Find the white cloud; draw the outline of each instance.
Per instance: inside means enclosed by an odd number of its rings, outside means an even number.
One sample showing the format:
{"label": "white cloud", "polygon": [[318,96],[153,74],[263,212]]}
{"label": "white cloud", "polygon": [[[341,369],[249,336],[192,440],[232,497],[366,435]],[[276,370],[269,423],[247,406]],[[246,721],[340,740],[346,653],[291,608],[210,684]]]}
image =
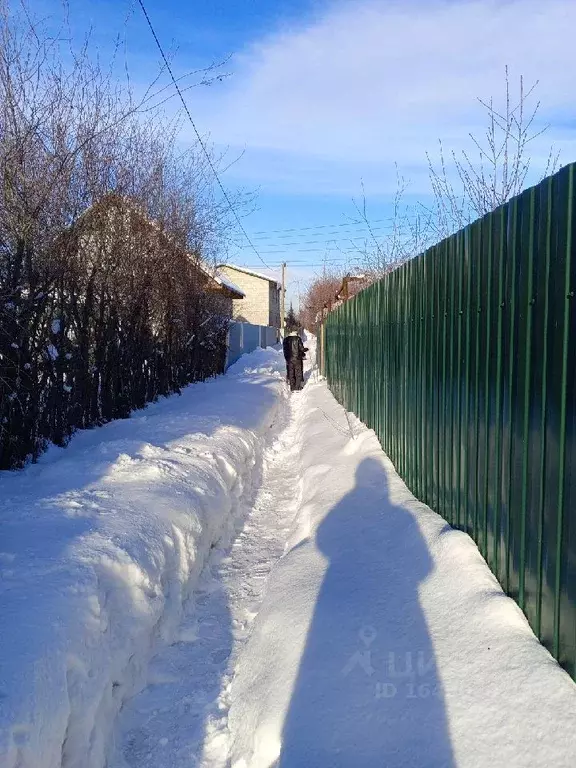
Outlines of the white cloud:
{"label": "white cloud", "polygon": [[212,131],[212,139],[221,144],[247,147],[245,157],[229,173],[237,179],[291,192],[357,194],[362,176],[370,194],[389,194],[395,186],[393,163],[398,162],[402,171],[413,181],[416,192],[426,187],[425,152],[434,149],[440,136],[449,148],[465,146],[469,131],[482,131],[482,114],[475,97],[502,99],[504,66],[509,65],[513,80],[523,73],[527,83],[540,80],[541,120],[552,124],[552,130],[532,147],[537,162],[542,165],[552,139],[562,147],[564,163],[576,158],[576,107],[574,103],[574,57],[573,31],[576,26],[575,0],[476,0],[469,2],[350,0],[334,6],[324,16],[298,29],[281,30],[252,44],[234,60],[235,77],[221,90],[206,93],[199,104],[201,124]]}

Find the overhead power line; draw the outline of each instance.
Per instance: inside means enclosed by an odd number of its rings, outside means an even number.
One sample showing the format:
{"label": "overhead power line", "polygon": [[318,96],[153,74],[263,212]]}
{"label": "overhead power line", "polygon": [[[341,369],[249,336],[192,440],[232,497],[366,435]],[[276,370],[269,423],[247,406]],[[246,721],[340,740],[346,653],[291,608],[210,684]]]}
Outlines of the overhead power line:
{"label": "overhead power line", "polygon": [[295,264],[301,263],[305,261],[307,262],[312,260],[331,261],[341,261],[360,260],[361,256],[357,255],[357,251],[352,251],[338,256],[328,255],[324,257],[318,257],[314,256],[297,258],[283,258],[279,260],[271,260],[270,265],[276,265],[284,263]]}
{"label": "overhead power line", "polygon": [[161,44],[142,0],[138,0],[140,6],[171,79],[189,120],[192,126],[197,139],[226,202],[246,240],[255,254],[265,267],[270,268],[255,247],[243,226],[239,217],[222,183],[208,151],[192,117],[189,109]]}
{"label": "overhead power line", "polygon": [[[323,245],[327,246],[339,243],[347,243],[358,240],[363,241],[374,239],[368,232],[362,236],[351,237],[335,239],[303,241],[297,241],[285,243],[265,243],[263,247],[272,248],[283,248],[301,245]],[[247,248],[247,246],[237,246],[238,248],[243,249]]]}
{"label": "overhead power line", "polygon": [[[356,268],[361,265],[355,262],[312,262],[310,263],[293,263],[286,265],[293,270],[303,268],[323,267],[327,266],[337,268],[345,268],[348,266]],[[253,269],[255,265],[241,265],[247,269]]]}
{"label": "overhead power line", "polygon": [[[324,243],[342,243],[349,242],[353,240],[365,240],[378,238],[383,239],[392,234],[394,230],[386,227],[375,227],[370,230],[351,230],[350,232],[340,233],[334,236],[327,236],[303,235],[296,239],[290,241],[278,240],[272,238],[263,240],[259,243],[259,247],[284,247],[298,245],[306,245],[311,244],[320,245]],[[247,246],[237,244],[236,247],[241,248],[247,248]],[[357,232],[363,233],[358,237]],[[309,240],[305,239],[306,237],[314,239]]]}
{"label": "overhead power line", "polygon": [[[290,232],[307,231],[335,227],[342,227],[360,225],[364,223],[361,219],[348,222],[318,225],[307,227],[302,227],[282,229],[268,230],[257,231],[252,234],[255,235],[262,235],[279,233],[284,232]],[[394,222],[394,217],[389,217],[387,218],[371,220],[370,225],[378,223],[390,222]]]}
{"label": "overhead power line", "polygon": [[291,250],[279,251],[267,251],[261,252],[265,255],[272,255],[279,256],[283,254],[306,253],[321,253],[333,250],[345,253],[349,252],[352,253],[358,253],[358,249],[351,249],[347,251],[343,251],[343,250],[334,246],[330,247],[326,245],[318,248],[296,248]]}
{"label": "overhead power line", "polygon": [[[342,229],[325,232],[309,232],[310,228],[304,228],[301,230],[296,230],[295,233],[274,235],[274,234],[253,237],[253,240],[262,241],[276,241],[300,237],[324,238],[328,239],[334,236],[338,238],[345,238],[348,234],[361,233],[359,232],[368,233],[372,231],[393,231],[394,227],[391,223],[385,226],[378,226],[366,225],[360,228],[350,229]],[[306,234],[299,235],[298,232],[302,232]]]}
{"label": "overhead power line", "polygon": [[[347,264],[353,261],[362,261],[361,256],[345,256],[335,259],[324,259],[319,256],[304,256],[301,261],[294,259],[285,259],[282,261],[274,261],[270,262],[270,269],[279,267],[283,264],[287,264],[292,267],[298,267],[302,264],[308,264],[311,262],[318,263]],[[252,264],[252,268],[256,269],[259,266],[256,264]]]}
{"label": "overhead power line", "polygon": [[[334,264],[329,262],[315,262],[317,263],[291,264],[287,265],[293,270],[299,268],[323,268],[328,267],[337,269],[342,268],[342,269],[347,268],[346,263],[338,263]],[[358,268],[358,265],[350,264],[350,268]],[[244,265],[246,269],[253,268],[246,265]]]}
{"label": "overhead power line", "polygon": [[[292,269],[303,267],[321,267],[327,265],[344,267],[348,264],[353,265],[355,260],[351,259],[349,260],[326,260],[310,262],[299,262],[295,261],[291,262],[286,262],[288,266]],[[247,269],[252,269],[257,267],[257,265],[243,264],[244,265],[237,265]]]}

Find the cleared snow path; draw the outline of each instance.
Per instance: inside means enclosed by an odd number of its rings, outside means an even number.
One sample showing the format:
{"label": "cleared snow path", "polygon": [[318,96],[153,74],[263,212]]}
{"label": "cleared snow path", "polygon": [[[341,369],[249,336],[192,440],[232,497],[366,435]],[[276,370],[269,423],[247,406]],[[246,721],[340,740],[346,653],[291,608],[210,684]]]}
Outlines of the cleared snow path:
{"label": "cleared snow path", "polygon": [[119,724],[119,758],[110,768],[185,768],[473,768],[572,768],[576,763],[576,686],[537,641],[517,605],[504,595],[471,539],[413,498],[380,448],[376,435],[338,405],[325,385],[314,374],[303,391],[290,397],[291,422],[264,457],[262,483],[245,526],[230,549],[216,550],[204,575],[201,593],[190,603],[179,642],[156,658],[154,682],[127,707]]}
{"label": "cleared snow path", "polygon": [[374,433],[338,405],[323,382],[310,382],[299,398],[297,436],[302,473],[301,502],[284,554],[270,575],[262,605],[236,667],[229,699],[230,765],[235,768],[574,768],[576,764],[576,686],[536,639],[520,609],[503,592],[472,540],[412,496],[383,452]]}
{"label": "cleared snow path", "polygon": [[535,638],[519,608],[505,596],[471,539],[413,498],[382,451],[374,433],[342,409],[315,374],[304,390],[287,399],[281,352],[266,349],[245,357],[225,376],[145,409],[131,419],[78,435],[67,450],[51,450],[38,465],[0,477],[0,768],[542,768],[573,768],[576,764],[576,686]]}
{"label": "cleared snow path", "polygon": [[227,721],[231,677],[241,650],[260,607],[267,579],[273,566],[282,555],[291,523],[299,507],[300,469],[296,439],[299,407],[298,399],[291,399],[289,424],[264,453],[260,485],[245,524],[231,546],[213,549],[194,595],[188,602],[185,615],[174,644],[164,650],[153,660],[148,686],[125,707],[119,718],[114,756],[109,763],[110,768],[181,768],[200,765],[211,768],[228,766],[229,736]]}

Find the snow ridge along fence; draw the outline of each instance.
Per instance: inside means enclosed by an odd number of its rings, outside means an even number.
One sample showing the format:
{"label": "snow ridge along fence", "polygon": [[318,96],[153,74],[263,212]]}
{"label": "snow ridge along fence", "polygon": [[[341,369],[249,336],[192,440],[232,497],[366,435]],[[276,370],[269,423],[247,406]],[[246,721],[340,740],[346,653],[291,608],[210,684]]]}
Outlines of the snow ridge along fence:
{"label": "snow ridge along fence", "polygon": [[574,163],[408,262],[329,314],[325,329],[325,371],[330,387],[340,402],[376,431],[381,443],[414,495],[444,516],[450,524],[471,534],[506,592],[517,601],[540,639],[572,676],[576,675],[576,168]]}

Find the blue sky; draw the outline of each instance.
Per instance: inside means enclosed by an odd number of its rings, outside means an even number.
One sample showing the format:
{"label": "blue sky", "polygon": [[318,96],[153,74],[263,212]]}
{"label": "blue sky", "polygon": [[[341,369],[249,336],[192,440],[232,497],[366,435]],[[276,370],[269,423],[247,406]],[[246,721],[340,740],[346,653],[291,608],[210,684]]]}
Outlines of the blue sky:
{"label": "blue sky", "polygon": [[[231,55],[223,70],[232,74],[221,83],[189,90],[186,97],[199,129],[217,148],[229,147],[230,157],[244,154],[222,177],[227,188],[258,189],[257,209],[243,223],[274,274],[281,259],[289,261],[289,295],[294,298],[326,257],[330,264],[343,264],[355,251],[347,237],[363,238],[362,226],[339,226],[357,220],[353,200],[360,200],[364,183],[371,217],[382,227],[389,216],[396,185],[395,163],[408,183],[407,201],[426,200],[429,193],[426,152],[435,153],[439,137],[451,149],[470,148],[469,133],[481,134],[485,125],[475,97],[503,99],[503,70],[508,64],[513,81],[522,73],[529,84],[539,79],[540,125],[550,124],[549,131],[532,145],[534,180],[543,168],[551,141],[561,150],[563,163],[576,159],[576,108],[573,93],[574,67],[572,35],[576,24],[575,0],[379,0],[145,0],[148,11],[164,46],[170,50],[177,75]],[[78,35],[91,24],[94,40],[104,58],[116,33],[125,34],[127,59],[134,82],[145,84],[157,69],[159,57],[135,0],[69,0],[71,21]],[[265,269],[251,249],[239,247],[230,260]],[[34,8],[59,14],[60,0],[31,0]],[[182,126],[182,143],[192,141],[192,129]]]}

